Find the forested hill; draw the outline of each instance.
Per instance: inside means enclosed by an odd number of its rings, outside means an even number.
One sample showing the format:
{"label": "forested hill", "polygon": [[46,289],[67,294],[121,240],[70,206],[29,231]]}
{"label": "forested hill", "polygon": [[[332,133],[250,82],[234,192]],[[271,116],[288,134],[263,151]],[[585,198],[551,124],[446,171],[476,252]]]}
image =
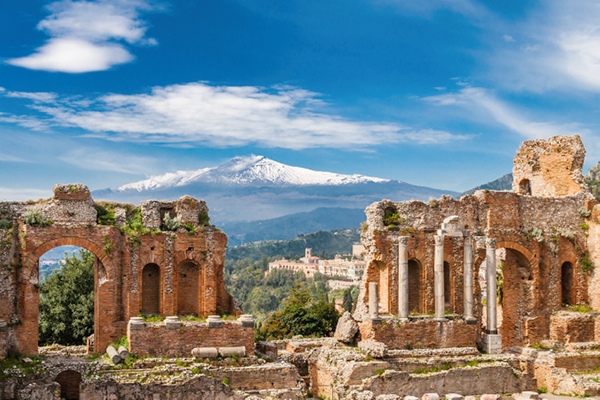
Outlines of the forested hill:
{"label": "forested hill", "polygon": [[305,248],[311,248],[313,255],[325,258],[332,257],[336,254],[349,254],[352,250],[352,244],[360,244],[360,232],[358,227],[350,229],[329,231],[320,231],[312,233],[298,235],[296,238],[289,240],[267,241],[255,242],[229,248],[226,257],[227,260],[235,261],[247,258],[254,260],[261,260],[264,256],[269,257],[282,256],[280,257],[294,258],[304,256]]}

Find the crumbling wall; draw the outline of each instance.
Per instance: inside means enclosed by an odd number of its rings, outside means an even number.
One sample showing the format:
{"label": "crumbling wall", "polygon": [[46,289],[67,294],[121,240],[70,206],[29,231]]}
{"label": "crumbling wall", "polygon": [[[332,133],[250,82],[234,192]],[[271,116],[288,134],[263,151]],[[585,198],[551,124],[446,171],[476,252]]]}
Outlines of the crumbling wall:
{"label": "crumbling wall", "polygon": [[443,322],[434,320],[430,318],[404,322],[392,318],[375,324],[370,321],[365,321],[360,324],[361,340],[374,340],[385,344],[392,349],[435,348],[466,347],[475,347],[478,337],[478,325],[469,325],[460,319]]}
{"label": "crumbling wall", "polygon": [[[398,245],[400,236],[408,237],[408,259],[420,266],[419,285],[417,301],[409,288],[409,304],[418,303],[417,312],[426,314],[434,312],[434,237],[447,217],[456,216],[473,238],[473,260],[474,316],[483,324],[479,286],[479,269],[485,259],[485,237],[496,239],[497,259],[503,268],[503,281],[504,299],[502,324],[499,331],[503,336],[503,346],[528,346],[548,338],[550,334],[550,315],[562,308],[564,288],[571,298],[567,302],[600,308],[600,274],[592,267],[600,261],[600,208],[583,181],[581,170],[585,150],[579,137],[556,137],[548,140],[525,142],[515,161],[516,177],[534,173],[533,164],[540,166],[539,173],[532,181],[533,195],[484,190],[456,199],[446,195],[426,203],[414,201],[396,203],[386,200],[372,204],[366,210],[367,221],[362,225],[361,240],[365,248],[367,267],[354,317],[362,322],[368,318],[367,300],[370,281],[379,283],[380,314],[386,319],[398,313]],[[446,311],[460,315],[463,311],[464,293],[463,237],[445,237],[443,259],[450,267]],[[562,272],[564,262],[572,265],[572,282],[565,289]]]}
{"label": "crumbling wall", "polygon": [[545,197],[564,196],[584,191],[589,192],[583,178],[582,171],[586,152],[580,137],[576,135],[571,137],[567,136],[557,136],[546,139],[537,139],[524,142],[514,159],[513,176],[513,191],[520,194]]}
{"label": "crumbling wall", "polygon": [[[37,201],[0,203],[0,357],[9,350],[37,354],[38,340],[39,276],[39,258],[47,251],[58,246],[73,245],[85,248],[96,256],[95,270],[95,316],[94,351],[103,352],[107,345],[126,335],[127,320],[141,312],[142,272],[145,265],[152,263],[160,268],[159,310],[161,315],[177,315],[178,284],[177,269],[182,263],[192,263],[200,275],[197,302],[199,306],[195,316],[204,317],[218,313],[240,315],[241,311],[226,291],[223,276],[223,267],[227,236],[208,224],[208,209],[205,203],[186,196],[175,202],[157,201],[144,202],[138,210],[134,205],[104,202],[94,203],[87,186],[79,184],[53,186],[54,197],[50,199]],[[165,229],[165,216],[168,212],[171,218],[179,218],[179,224],[170,231]],[[24,217],[34,211],[42,215],[43,223],[25,222]],[[135,220],[141,211],[142,225],[136,225]],[[98,218],[98,210],[104,211],[102,218]]]}
{"label": "crumbling wall", "polygon": [[147,323],[134,329],[128,328],[127,335],[130,351],[138,356],[190,357],[192,349],[200,347],[245,347],[247,354],[253,354],[253,327],[244,327],[240,321],[224,321],[221,327],[210,327],[206,322],[181,321],[181,327],[177,329],[168,328],[163,322]]}

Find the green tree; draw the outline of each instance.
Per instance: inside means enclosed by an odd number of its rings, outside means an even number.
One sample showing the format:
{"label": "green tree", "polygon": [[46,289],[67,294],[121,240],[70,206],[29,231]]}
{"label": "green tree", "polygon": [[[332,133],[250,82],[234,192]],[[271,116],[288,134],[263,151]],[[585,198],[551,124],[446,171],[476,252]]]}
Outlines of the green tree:
{"label": "green tree", "polygon": [[330,336],[336,327],[339,315],[333,304],[323,300],[314,301],[314,298],[310,294],[308,288],[299,284],[295,284],[284,302],[285,305],[282,311],[275,312],[268,318],[264,322],[254,335],[257,340],[267,340],[284,339],[299,335],[306,337],[311,336],[315,337]]}
{"label": "green tree", "polygon": [[94,262],[95,256],[89,251],[81,249],[77,255],[73,254],[70,258],[65,252],[65,259],[61,264],[61,268],[50,274],[40,285],[39,322],[39,345],[59,344],[68,345],[83,344],[88,336],[93,333],[94,325]]}
{"label": "green tree", "polygon": [[344,290],[343,301],[342,306],[345,311],[351,312],[352,310],[353,301],[351,292],[352,288],[346,288],[348,289]]}

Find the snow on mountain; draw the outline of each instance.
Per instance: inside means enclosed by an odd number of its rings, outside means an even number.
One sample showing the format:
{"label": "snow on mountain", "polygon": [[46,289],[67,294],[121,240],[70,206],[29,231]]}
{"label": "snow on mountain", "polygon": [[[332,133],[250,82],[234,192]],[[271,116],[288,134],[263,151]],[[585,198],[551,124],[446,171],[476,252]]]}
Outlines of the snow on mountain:
{"label": "snow on mountain", "polygon": [[121,186],[112,190],[116,192],[152,190],[183,186],[195,183],[214,183],[230,185],[244,185],[267,184],[280,186],[343,185],[372,182],[377,183],[389,182],[390,180],[360,175],[346,175],[320,171],[316,171],[304,168],[289,166],[269,159],[263,156],[250,156],[248,157],[236,157],[224,164],[217,167],[205,168],[193,171],[179,171],[151,177],[145,180]]}

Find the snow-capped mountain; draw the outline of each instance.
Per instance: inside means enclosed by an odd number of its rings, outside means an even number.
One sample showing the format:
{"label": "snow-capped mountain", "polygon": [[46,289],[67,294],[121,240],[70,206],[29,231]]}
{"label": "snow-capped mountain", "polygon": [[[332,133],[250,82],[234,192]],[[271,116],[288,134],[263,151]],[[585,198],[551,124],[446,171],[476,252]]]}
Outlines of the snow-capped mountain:
{"label": "snow-capped mountain", "polygon": [[386,182],[390,180],[359,175],[346,175],[320,171],[316,171],[304,168],[289,166],[269,159],[263,156],[250,156],[248,157],[236,157],[221,166],[190,171],[180,171],[152,177],[145,180],[121,186],[112,190],[119,191],[135,190],[139,192],[146,190],[153,190],[171,187],[179,187],[197,183],[207,183],[229,185],[263,185],[288,186],[296,185],[300,186],[319,185],[347,185],[371,182],[379,183]]}
{"label": "snow-capped mountain", "polygon": [[358,175],[345,175],[302,168],[283,164],[261,156],[237,157],[219,166],[191,171],[181,171],[155,176],[145,180],[110,189],[97,190],[92,193],[94,199],[121,201],[135,203],[148,199],[173,200],[187,194],[196,198],[205,200],[210,210],[211,221],[218,224],[277,218],[286,215],[310,211],[320,208],[328,208],[363,209],[373,202],[388,199],[395,201],[410,200],[427,200],[438,197],[443,194],[454,195],[458,193],[418,186],[398,181]]}

